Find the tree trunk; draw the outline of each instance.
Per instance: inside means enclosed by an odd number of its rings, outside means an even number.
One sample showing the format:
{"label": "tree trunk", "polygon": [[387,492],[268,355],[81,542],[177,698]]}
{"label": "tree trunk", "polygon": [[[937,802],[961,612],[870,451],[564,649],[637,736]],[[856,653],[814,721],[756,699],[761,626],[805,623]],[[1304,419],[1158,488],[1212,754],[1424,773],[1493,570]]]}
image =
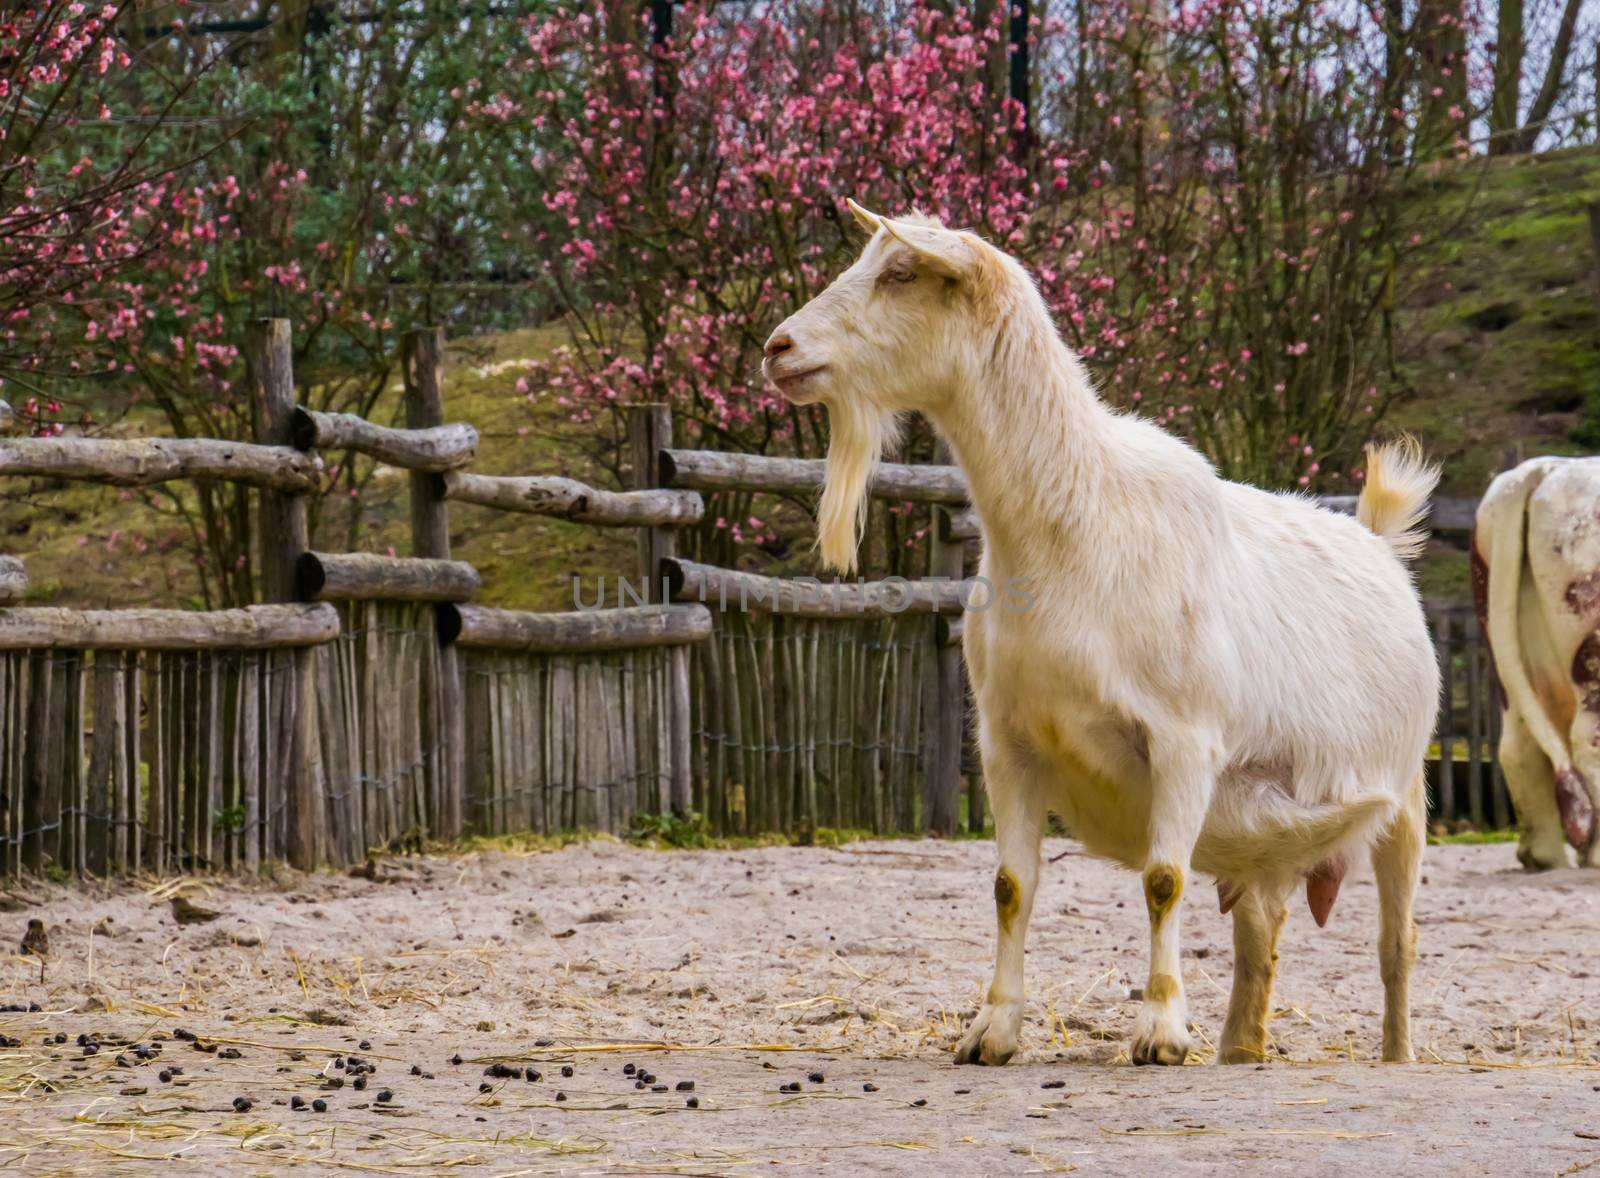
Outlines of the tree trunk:
{"label": "tree trunk", "polygon": [[1499,5],[1492,99],[1489,120],[1490,140],[1488,146],[1488,154],[1495,155],[1508,153],[1519,124],[1522,68],[1525,49],[1523,27],[1523,0],[1500,0]]}
{"label": "tree trunk", "polygon": [[1026,163],[1031,153],[1034,136],[1033,114],[1031,110],[1029,48],[1031,0],[1010,0],[1010,17],[1008,31],[1009,70],[1008,97],[1021,107],[1023,118],[1021,130],[1013,138],[1013,151],[1018,161]]}
{"label": "tree trunk", "polygon": [[1529,113],[1528,121],[1516,139],[1515,153],[1528,153],[1533,150],[1562,90],[1566,66],[1583,0],[1567,0],[1551,51],[1543,82]]}
{"label": "tree trunk", "polygon": [[1427,157],[1450,153],[1466,125],[1466,48],[1462,0],[1425,0],[1419,6],[1413,38],[1414,43],[1420,45],[1422,54],[1421,101],[1422,116],[1418,130],[1418,154]]}

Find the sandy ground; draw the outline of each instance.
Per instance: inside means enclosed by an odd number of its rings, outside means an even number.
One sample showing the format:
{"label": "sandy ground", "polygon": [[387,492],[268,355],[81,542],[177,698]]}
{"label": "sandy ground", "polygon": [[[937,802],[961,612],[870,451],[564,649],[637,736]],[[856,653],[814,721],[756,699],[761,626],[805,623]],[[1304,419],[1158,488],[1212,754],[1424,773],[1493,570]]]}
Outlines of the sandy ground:
{"label": "sandy ground", "polygon": [[[949,1051],[988,979],[992,843],[899,842],[728,852],[662,852],[595,841],[551,853],[388,860],[375,880],[326,875],[192,884],[190,895],[224,914],[215,923],[179,928],[155,886],[91,890],[32,885],[0,917],[8,942],[41,915],[53,944],[44,985],[34,958],[0,958],[0,1003],[39,1003],[39,1013],[1,1013],[0,1112],[0,1165],[19,1173],[439,1173],[888,1173],[1200,1173],[1239,1163],[1258,1173],[1600,1173],[1600,872],[1519,873],[1512,845],[1431,848],[1419,905],[1422,953],[1414,988],[1418,1066],[1378,1066],[1380,988],[1374,951],[1374,886],[1351,878],[1327,931],[1296,911],[1285,934],[1274,1036],[1281,1060],[1267,1067],[1132,1069],[1124,1053],[1145,961],[1146,928],[1136,878],[1054,841],[1029,943],[1030,1012],[1021,1058],[1005,1069],[954,1068]],[[1228,923],[1209,906],[1185,908],[1185,979],[1202,1043],[1219,1032],[1232,960]],[[540,1079],[485,1076],[495,1061],[538,1071]],[[326,1101],[326,1112],[292,1109],[292,1098]],[[102,1047],[86,1056],[76,1037],[93,1033]],[[626,1064],[656,1077],[639,1088]]]}

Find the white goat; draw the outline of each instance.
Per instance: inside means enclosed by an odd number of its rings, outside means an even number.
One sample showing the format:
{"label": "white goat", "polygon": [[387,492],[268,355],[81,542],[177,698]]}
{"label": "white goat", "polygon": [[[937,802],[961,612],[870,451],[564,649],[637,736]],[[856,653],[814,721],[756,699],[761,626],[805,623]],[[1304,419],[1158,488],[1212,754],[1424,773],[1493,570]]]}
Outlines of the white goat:
{"label": "white goat", "polygon": [[1151,424],[1103,405],[1022,265],[972,235],[919,216],[888,220],[850,205],[871,240],[855,265],[776,330],[766,345],[765,375],[792,402],[825,404],[833,428],[819,522],[823,559],[845,572],[854,567],[869,473],[902,412],[923,411],[952,446],[983,524],[982,574],[995,586],[1025,578],[1033,600],[1027,612],[973,612],[964,639],[996,832],[998,945],[992,985],[957,1051],[957,1062],[1005,1063],[1016,1051],[1023,1010],[1023,957],[1047,809],[1059,813],[1086,848],[1141,872],[1151,925],[1151,962],[1131,1050],[1134,1063],[1180,1064],[1191,1049],[1179,959],[1178,905],[1191,869],[1216,876],[1221,908],[1234,914],[1235,975],[1220,1059],[1259,1062],[1287,894],[1302,878],[1317,922],[1325,921],[1349,861],[1370,845],[1381,904],[1379,957],[1385,990],[1384,1059],[1411,1059],[1407,989],[1416,938],[1411,912],[1424,838],[1423,762],[1438,695],[1437,667],[1418,597],[1402,561],[1421,545],[1415,528],[1438,476],[1411,446],[1373,448],[1356,522],[1307,501],[1221,480],[1200,454]]}

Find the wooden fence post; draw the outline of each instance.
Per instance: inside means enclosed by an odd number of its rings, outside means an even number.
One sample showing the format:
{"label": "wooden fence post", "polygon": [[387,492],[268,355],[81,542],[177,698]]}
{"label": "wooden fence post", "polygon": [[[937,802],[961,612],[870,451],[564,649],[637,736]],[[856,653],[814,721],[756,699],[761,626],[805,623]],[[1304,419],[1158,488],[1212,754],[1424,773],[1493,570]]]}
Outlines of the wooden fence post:
{"label": "wooden fence post", "polygon": [[[424,750],[436,748],[435,773],[437,835],[446,838],[459,837],[463,826],[465,767],[465,716],[461,660],[454,644],[437,646],[439,681],[430,696],[434,704],[428,714],[432,731],[423,733]],[[406,426],[414,430],[445,425],[443,398],[444,329],[435,327],[411,331],[404,336],[402,352]],[[426,472],[414,471],[410,474],[410,510],[413,556],[443,560],[450,558],[450,541],[442,478]]]}
{"label": "wooden fence post", "polygon": [[1435,624],[1435,640],[1441,673],[1440,702],[1437,738],[1439,753],[1433,817],[1449,823],[1457,817],[1453,754],[1455,742],[1454,723],[1453,647],[1451,617],[1447,609],[1438,614]]}
{"label": "wooden fence post", "polygon": [[[670,726],[668,778],[658,796],[659,807],[685,817],[691,809],[690,650],[686,645],[669,648],[665,722]],[[627,422],[632,466],[632,488],[651,489],[662,486],[660,453],[674,444],[671,407],[660,402],[629,405]],[[648,585],[648,601],[653,604],[670,600],[663,579],[662,562],[677,555],[676,532],[672,527],[656,526],[639,529],[638,540],[641,571]]]}
{"label": "wooden fence post", "polygon": [[[927,717],[929,738],[925,746],[924,828],[930,832],[951,837],[957,832],[962,781],[961,760],[965,736],[965,697],[960,646],[941,639],[941,626],[932,627],[936,674],[931,676],[933,705]],[[938,505],[933,508],[929,576],[960,582],[964,573],[964,541],[947,537],[949,509]],[[949,461],[948,448],[941,442],[937,462]]]}
{"label": "wooden fence post", "polygon": [[[282,791],[286,815],[286,857],[293,866],[306,870],[316,866],[320,853],[318,834],[324,822],[324,788],[315,705],[314,652],[309,648],[298,648],[282,663],[291,671],[276,688],[282,704],[288,758],[270,787]],[[258,443],[287,446],[292,444],[291,424],[295,403],[290,322],[285,319],[259,319],[250,325],[247,347]],[[290,602],[297,600],[297,569],[299,558],[309,547],[307,503],[303,495],[263,490],[259,493],[259,534],[263,601]]]}
{"label": "wooden fence post", "polygon": [[[670,406],[660,403],[645,403],[628,406],[627,424],[632,468],[632,488],[637,489],[653,489],[661,486],[660,451],[672,448],[672,416]],[[667,600],[662,583],[661,560],[676,556],[676,532],[669,527],[646,527],[638,529],[638,546],[641,570],[649,586],[648,601],[653,604]]]}

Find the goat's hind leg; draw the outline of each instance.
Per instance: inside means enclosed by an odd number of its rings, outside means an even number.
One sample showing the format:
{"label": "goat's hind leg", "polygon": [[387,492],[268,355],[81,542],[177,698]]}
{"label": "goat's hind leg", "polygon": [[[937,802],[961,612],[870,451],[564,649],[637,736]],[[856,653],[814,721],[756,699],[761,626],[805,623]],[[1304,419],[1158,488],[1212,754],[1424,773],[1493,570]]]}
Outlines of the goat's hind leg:
{"label": "goat's hind leg", "polygon": [[1233,907],[1234,973],[1228,1013],[1218,1052],[1218,1063],[1261,1063],[1266,1057],[1267,1022],[1278,957],[1277,946],[1287,912],[1286,895],[1281,886],[1257,884],[1247,889]]}
{"label": "goat's hind leg", "polygon": [[1414,1059],[1410,1035],[1409,980],[1416,953],[1416,929],[1413,917],[1413,902],[1420,873],[1425,834],[1425,787],[1420,773],[1391,823],[1374,846],[1372,857],[1380,907],[1379,960],[1385,995],[1382,1059],[1393,1062],[1408,1062]]}
{"label": "goat's hind leg", "polygon": [[994,818],[999,862],[994,883],[997,929],[996,961],[992,981],[983,1003],[956,1050],[956,1063],[998,1066],[1007,1062],[1017,1050],[1024,1006],[1024,955],[1026,935],[1040,870],[1040,851],[1045,814],[1043,793],[1020,761],[1012,755],[998,755],[985,747],[984,772]]}

